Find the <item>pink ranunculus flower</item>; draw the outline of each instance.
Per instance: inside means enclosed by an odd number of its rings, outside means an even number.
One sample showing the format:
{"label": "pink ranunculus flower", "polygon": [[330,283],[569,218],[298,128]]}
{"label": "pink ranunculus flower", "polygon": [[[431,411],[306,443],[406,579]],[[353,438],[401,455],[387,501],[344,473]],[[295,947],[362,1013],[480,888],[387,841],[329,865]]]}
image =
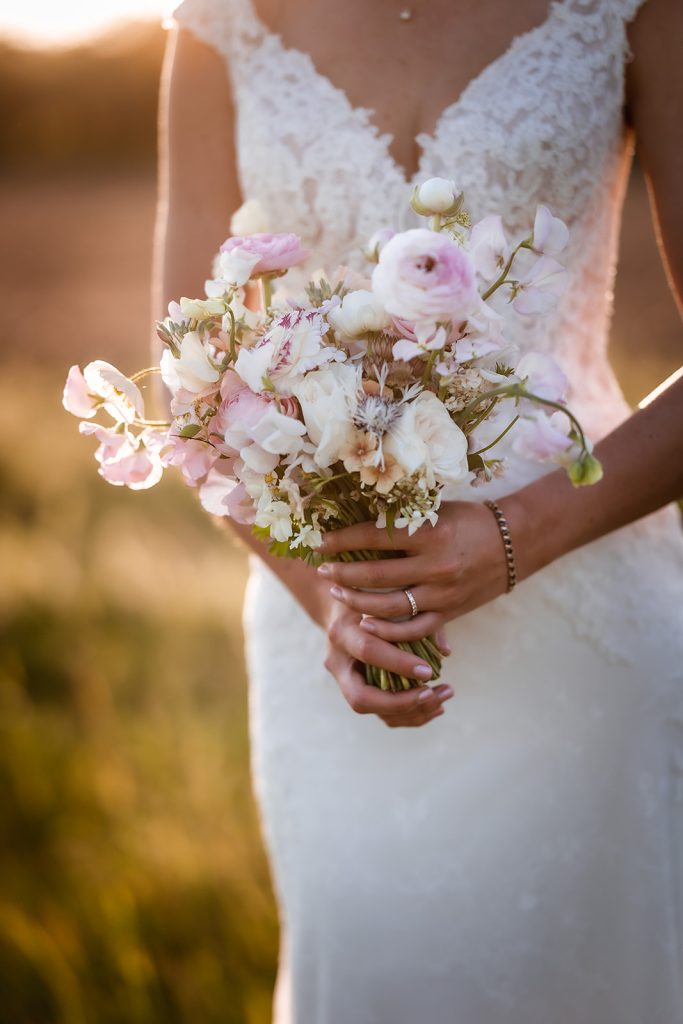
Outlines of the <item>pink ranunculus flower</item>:
{"label": "pink ranunculus flower", "polygon": [[450,238],[427,229],[419,228],[405,231],[394,236],[382,249],[372,276],[372,288],[386,310],[394,316],[415,323],[435,323],[439,321],[464,321],[479,304],[474,267],[468,253]]}
{"label": "pink ranunculus flower", "polygon": [[74,365],[70,368],[64,388],[62,404],[67,411],[80,418],[92,418],[101,404],[101,399],[97,396],[92,395],[78,365]]}
{"label": "pink ranunculus flower", "polygon": [[234,236],[227,239],[220,247],[221,254],[234,253],[241,255],[257,256],[259,260],[251,267],[251,276],[280,272],[305,261],[310,254],[302,245],[298,235],[291,233],[274,234],[268,233],[257,233],[247,236]]}

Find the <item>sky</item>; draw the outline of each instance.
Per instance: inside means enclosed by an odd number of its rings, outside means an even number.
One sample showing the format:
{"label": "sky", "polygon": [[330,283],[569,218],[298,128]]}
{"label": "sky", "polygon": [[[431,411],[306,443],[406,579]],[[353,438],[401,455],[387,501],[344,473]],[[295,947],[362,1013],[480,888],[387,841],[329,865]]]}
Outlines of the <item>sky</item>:
{"label": "sky", "polygon": [[162,20],[178,4],[172,0],[0,0],[0,35],[25,45],[38,46],[68,45],[86,40],[125,20]]}

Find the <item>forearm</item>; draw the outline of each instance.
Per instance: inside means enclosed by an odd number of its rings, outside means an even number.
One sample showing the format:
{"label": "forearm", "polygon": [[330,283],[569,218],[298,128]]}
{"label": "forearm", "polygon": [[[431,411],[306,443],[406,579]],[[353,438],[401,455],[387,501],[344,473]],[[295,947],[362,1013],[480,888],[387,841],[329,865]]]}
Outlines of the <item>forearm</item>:
{"label": "forearm", "polygon": [[261,559],[290,591],[315,623],[323,625],[330,605],[329,585],[320,579],[315,570],[298,559],[275,556],[270,554],[265,543],[253,534],[250,526],[237,523],[232,520],[226,520],[228,527],[233,530],[244,544]]}
{"label": "forearm", "polygon": [[683,378],[669,388],[646,408],[637,412],[596,446],[596,453],[603,465],[604,477],[597,485],[574,488],[563,470],[558,470],[500,501],[510,524],[511,535],[520,539],[516,552],[520,579],[527,576],[565,554],[645,515],[683,496]]}

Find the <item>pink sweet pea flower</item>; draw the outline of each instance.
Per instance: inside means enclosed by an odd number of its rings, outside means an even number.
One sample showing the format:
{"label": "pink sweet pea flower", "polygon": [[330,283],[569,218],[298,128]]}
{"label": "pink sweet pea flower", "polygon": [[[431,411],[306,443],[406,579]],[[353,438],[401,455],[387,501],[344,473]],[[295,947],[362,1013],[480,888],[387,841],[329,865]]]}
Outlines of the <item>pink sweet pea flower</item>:
{"label": "pink sweet pea flower", "polygon": [[249,236],[234,236],[227,239],[220,247],[221,254],[229,253],[249,257],[257,257],[256,263],[252,262],[251,276],[280,272],[305,261],[310,254],[308,250],[304,249],[298,236],[292,233],[275,234],[267,233],[257,233]]}
{"label": "pink sweet pea flower", "polygon": [[170,434],[163,449],[162,460],[165,466],[171,465],[178,466],[186,483],[191,486],[196,486],[199,481],[204,478],[219,457],[219,453],[211,444],[204,441],[181,437],[176,434]]}
{"label": "pink sweet pea flower", "polygon": [[489,215],[481,220],[472,228],[469,240],[469,250],[471,258],[476,270],[487,281],[492,280],[500,275],[510,257],[510,249],[504,231],[501,217],[497,215]]}
{"label": "pink sweet pea flower", "polygon": [[527,274],[516,284],[513,294],[512,305],[517,312],[523,315],[537,315],[549,312],[556,304],[566,285],[566,272],[563,266],[552,257],[542,255],[533,265]]}
{"label": "pink sweet pea flower", "polygon": [[249,495],[244,485],[233,476],[222,472],[222,464],[218,463],[209,473],[206,480],[199,489],[199,497],[203,508],[211,514],[218,516],[229,516],[239,523],[251,525],[255,518],[255,511],[253,499]]}
{"label": "pink sweet pea flower", "polygon": [[566,394],[568,386],[568,379],[553,358],[540,352],[529,352],[521,358],[515,370],[515,375],[523,381],[528,391],[542,398],[557,402],[562,400]]}
{"label": "pink sweet pea flower", "polygon": [[451,239],[427,229],[418,228],[404,231],[391,238],[382,249],[372,276],[372,288],[384,307],[390,314],[415,324],[465,320],[479,303],[474,267],[469,254]]}
{"label": "pink sweet pea flower", "polygon": [[543,205],[539,205],[536,213],[533,234],[533,249],[540,254],[555,256],[564,250],[569,240],[569,230],[563,221],[553,216],[549,209]]}
{"label": "pink sweet pea flower", "polygon": [[78,365],[74,365],[70,368],[64,388],[62,404],[67,411],[80,418],[92,418],[101,404],[101,399],[89,392],[87,384]]}
{"label": "pink sweet pea flower", "polygon": [[574,443],[568,435],[570,424],[568,418],[562,412],[558,411],[549,417],[544,413],[538,413],[532,418],[520,419],[513,428],[514,436],[512,447],[517,455],[540,462],[564,462],[574,450]]}

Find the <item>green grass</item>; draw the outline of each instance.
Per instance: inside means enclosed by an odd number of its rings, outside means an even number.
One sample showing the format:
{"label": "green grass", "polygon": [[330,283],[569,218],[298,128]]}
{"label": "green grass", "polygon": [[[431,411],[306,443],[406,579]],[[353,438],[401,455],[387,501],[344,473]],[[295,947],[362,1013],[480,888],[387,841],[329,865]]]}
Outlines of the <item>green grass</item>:
{"label": "green grass", "polygon": [[246,693],[239,618],[245,571],[245,556],[202,512],[191,493],[176,479],[139,494],[108,486],[96,475],[92,441],[78,437],[77,424],[59,405],[61,376],[24,369],[6,372],[0,387],[0,421],[5,442],[0,459],[0,824],[0,1024],[181,1024],[260,1024],[269,1020],[276,951],[276,915],[249,782]]}

